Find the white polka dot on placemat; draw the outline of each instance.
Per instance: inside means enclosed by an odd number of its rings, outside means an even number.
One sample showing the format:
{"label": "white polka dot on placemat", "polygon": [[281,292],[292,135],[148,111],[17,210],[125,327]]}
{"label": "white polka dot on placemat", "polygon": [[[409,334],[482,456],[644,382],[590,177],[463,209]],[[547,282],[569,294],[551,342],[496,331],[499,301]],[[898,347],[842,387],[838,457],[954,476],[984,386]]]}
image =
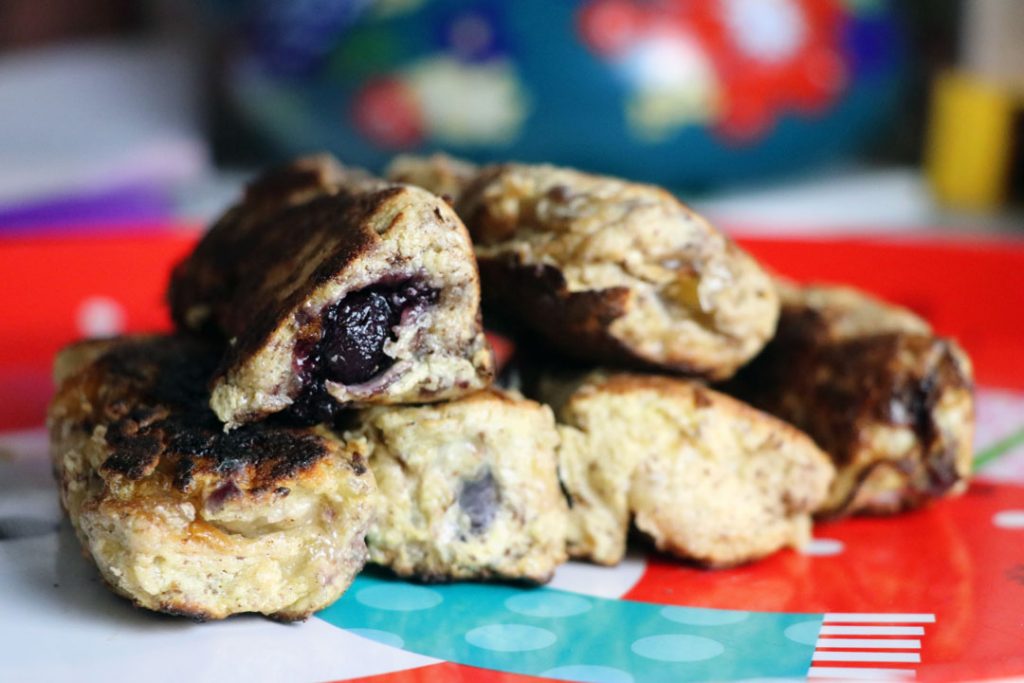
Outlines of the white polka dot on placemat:
{"label": "white polka dot on placemat", "polygon": [[122,332],[125,326],[125,313],[123,307],[114,299],[103,296],[92,296],[83,300],[79,305],[76,311],[76,324],[78,332],[85,337],[107,337],[116,335]]}
{"label": "white polka dot on placemat", "polygon": [[666,634],[646,637],[636,640],[631,647],[632,652],[644,658],[660,661],[673,662],[689,662],[706,660],[721,655],[725,649],[721,642],[705,637],[680,634]]}
{"label": "white polka dot on placemat", "polygon": [[787,639],[800,644],[812,646],[816,644],[821,628],[821,620],[812,620],[794,624],[785,629],[784,634]]}
{"label": "white polka dot on placemat", "polygon": [[582,683],[634,683],[634,677],[627,672],[613,667],[585,665],[569,665],[546,670],[540,674],[541,677],[559,680],[574,681]]}
{"label": "white polka dot on placemat", "polygon": [[476,628],[470,631],[465,635],[465,639],[469,644],[482,649],[497,652],[523,652],[544,649],[554,644],[557,640],[555,633],[543,628],[519,624],[494,624]]}
{"label": "white polka dot on placemat", "polygon": [[350,632],[361,637],[383,644],[398,648],[404,647],[404,640],[397,634],[376,629],[366,628],[348,628]]}
{"label": "white polka dot on placemat", "polygon": [[841,541],[835,539],[825,538],[813,538],[801,551],[802,554],[809,556],[817,556],[821,557],[828,556],[833,556],[842,553],[845,547]]}
{"label": "white polka dot on placemat", "polygon": [[1024,529],[1024,510],[1004,510],[994,515],[991,522],[997,527],[1005,529]]}
{"label": "white polka dot on placemat", "polygon": [[527,616],[546,618],[557,618],[573,616],[589,611],[592,607],[591,601],[579,596],[543,590],[525,593],[508,598],[504,603],[505,607],[513,612]]}
{"label": "white polka dot on placemat", "polygon": [[356,600],[363,605],[373,608],[389,611],[407,612],[428,609],[435,607],[443,602],[443,597],[438,591],[420,586],[397,584],[389,584],[368,587],[361,590],[356,594]]}

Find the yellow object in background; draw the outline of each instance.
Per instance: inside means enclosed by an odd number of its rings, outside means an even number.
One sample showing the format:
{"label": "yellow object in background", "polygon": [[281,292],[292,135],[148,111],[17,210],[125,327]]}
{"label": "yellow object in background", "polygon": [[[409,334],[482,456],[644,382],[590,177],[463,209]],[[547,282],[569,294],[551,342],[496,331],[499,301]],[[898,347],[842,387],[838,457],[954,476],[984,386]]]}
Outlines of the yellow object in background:
{"label": "yellow object in background", "polygon": [[1008,195],[1015,108],[1021,103],[1010,89],[992,84],[965,72],[949,72],[936,79],[933,93],[926,160],[929,179],[939,199],[950,206],[967,209],[990,209],[1001,205]]}

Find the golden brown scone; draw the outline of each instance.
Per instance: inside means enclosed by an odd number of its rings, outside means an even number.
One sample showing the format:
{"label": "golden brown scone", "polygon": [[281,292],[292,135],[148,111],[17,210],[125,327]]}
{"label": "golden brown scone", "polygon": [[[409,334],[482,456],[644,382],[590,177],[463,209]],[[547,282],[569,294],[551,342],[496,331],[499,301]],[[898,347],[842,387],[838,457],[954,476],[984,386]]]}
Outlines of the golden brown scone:
{"label": "golden brown scone", "polygon": [[783,307],[777,336],[756,359],[725,388],[806,431],[832,457],[838,472],[822,515],[833,516],[854,513],[889,514],[916,507],[933,498],[963,492],[971,471],[973,431],[973,396],[971,363],[955,341],[934,336],[928,324],[909,311],[892,306],[850,288],[821,286],[800,287],[781,281],[779,286]]}
{"label": "golden brown scone", "polygon": [[606,375],[599,372],[570,383],[543,381],[539,393],[556,406],[561,444],[559,449],[560,477],[570,501],[569,553],[603,564],[616,564],[623,557],[630,520],[663,551],[710,566],[728,566],[757,559],[786,546],[799,547],[810,538],[811,514],[824,500],[834,472],[828,459],[807,436],[779,420],[692,381],[664,377],[627,374]]}
{"label": "golden brown scone", "polygon": [[446,198],[453,202],[457,200],[478,174],[480,169],[476,164],[438,153],[427,157],[422,157],[402,155],[395,158],[386,171],[386,176],[393,180],[426,188],[435,194]]}
{"label": "golden brown scone", "polygon": [[218,221],[173,275],[168,296],[175,320],[182,328],[219,331],[231,344],[214,380],[210,406],[229,428],[284,410],[309,423],[331,420],[340,407],[445,400],[489,385],[494,364],[480,325],[478,273],[469,238],[462,223],[445,202],[420,188],[390,183],[340,165],[329,156],[308,157],[261,177],[248,187],[244,200]]}
{"label": "golden brown scone", "polygon": [[541,583],[549,580],[557,566],[565,561],[566,503],[559,486],[555,456],[557,437],[551,409],[509,393],[487,390],[452,402],[419,406],[370,408],[360,413],[360,435],[372,444],[370,463],[379,487],[377,518],[367,537],[371,561],[387,566],[400,575],[431,581],[466,579],[510,579]]}
{"label": "golden brown scone", "polygon": [[437,155],[422,159],[402,156],[393,163],[388,175],[454,197],[456,210],[470,229],[480,266],[485,298],[500,310],[507,311],[565,353],[579,359],[626,366],[644,366],[720,379],[727,377],[762,348],[775,329],[779,304],[769,277],[748,254],[664,189],[547,165],[506,164],[480,167],[474,175],[466,163]]}
{"label": "golden brown scone", "polygon": [[343,442],[322,428],[290,428],[262,423],[225,433],[209,408],[206,382],[221,354],[203,343],[176,337],[129,337],[68,347],[57,357],[55,374],[59,387],[48,414],[52,454],[62,502],[85,551],[112,589],[144,608],[202,619],[217,619],[244,612],[257,612],[283,620],[302,619],[338,599],[366,560],[365,534],[373,511],[373,478],[366,465],[368,445],[359,439]]}

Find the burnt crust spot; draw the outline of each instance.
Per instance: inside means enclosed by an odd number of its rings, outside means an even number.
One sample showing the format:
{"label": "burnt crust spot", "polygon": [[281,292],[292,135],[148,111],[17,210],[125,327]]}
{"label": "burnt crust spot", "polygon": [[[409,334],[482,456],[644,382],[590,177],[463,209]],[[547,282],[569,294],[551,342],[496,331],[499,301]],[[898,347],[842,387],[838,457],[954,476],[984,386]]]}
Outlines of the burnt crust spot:
{"label": "burnt crust spot", "polygon": [[783,305],[775,338],[781,343],[793,343],[811,345],[820,345],[828,342],[830,336],[828,322],[822,312],[810,307],[794,306]]}
{"label": "burnt crust spot", "polygon": [[[478,258],[483,294],[495,309],[509,312],[514,319],[528,325],[552,348],[572,359],[612,365],[629,370],[665,370],[663,366],[643,356],[610,333],[610,326],[629,311],[633,294],[628,287],[613,287],[597,290],[571,291],[561,270],[551,264],[523,265],[512,254],[495,258]],[[671,368],[674,372],[699,375],[707,373],[709,368],[694,364],[674,363]]]}
{"label": "burnt crust spot", "polygon": [[862,486],[876,467],[890,468],[904,480],[900,509],[918,507],[929,498],[943,495],[964,477],[956,468],[961,435],[944,433],[937,421],[940,400],[949,392],[972,391],[972,382],[953,352],[950,341],[923,334],[893,333],[864,336],[841,341],[826,342],[820,316],[812,310],[798,316],[787,316],[777,338],[770,342],[759,356],[723,388],[806,431],[839,467],[852,465],[860,450],[870,446],[861,439],[865,429],[878,424],[910,428],[916,437],[917,453],[897,460],[882,460],[863,469],[838,513],[854,502]]}
{"label": "burnt crust spot", "polygon": [[[158,611],[170,616],[181,617],[189,619],[196,623],[205,623],[217,617],[208,612],[195,607],[177,604],[168,602],[159,604]],[[133,600],[133,605],[139,609],[150,609],[137,601]]]}
{"label": "burnt crust spot", "polygon": [[300,193],[310,191],[328,191],[335,177],[341,170],[337,163],[327,155],[301,159],[295,162],[271,168],[255,179],[245,188],[244,201],[248,203],[285,203],[291,198]]}
{"label": "burnt crust spot", "polygon": [[[386,201],[403,190],[397,187],[372,193],[323,196],[279,212],[262,224],[238,250],[203,266],[226,271],[227,285],[222,299],[215,304],[215,317],[223,335],[237,340],[225,358],[222,371],[241,362],[255,354],[289,315],[301,305],[313,289],[326,283],[372,248],[378,237],[366,224],[370,217]],[[331,249],[305,282],[293,281],[302,272],[298,262],[307,247],[318,244],[327,249],[329,240]],[[344,225],[353,229],[338,229]]]}
{"label": "burnt crust spot", "polygon": [[125,341],[116,345],[85,371],[96,395],[90,398],[96,424],[106,424],[106,440],[111,452],[101,467],[104,473],[138,481],[157,471],[167,475],[175,489],[188,491],[198,475],[225,480],[219,495],[224,501],[234,495],[235,480],[244,481],[247,492],[255,494],[276,490],[282,481],[289,480],[312,467],[330,452],[323,439],[313,432],[272,423],[245,426],[227,433],[209,408],[206,381],[220,354],[215,346],[178,336]]}
{"label": "burnt crust spot", "polygon": [[[179,327],[196,329],[195,310],[205,311],[200,330],[209,336],[234,340],[218,370],[218,376],[243,362],[259,350],[279,326],[296,310],[315,288],[327,282],[367,252],[380,238],[370,226],[371,219],[393,198],[408,190],[402,186],[370,183],[370,177],[357,174],[368,186],[354,189],[331,184],[323,178],[325,170],[290,167],[263,177],[250,186],[246,202],[229,211],[203,238],[189,257],[175,267],[167,295],[173,317]],[[312,256],[320,262],[309,276],[298,265]],[[296,194],[302,195],[304,200],[294,203]]]}
{"label": "burnt crust spot", "polygon": [[292,205],[319,195],[334,194],[343,183],[369,180],[366,175],[351,169],[343,169],[332,157],[321,155],[302,159],[266,172],[248,185],[242,202],[232,208],[212,226],[189,256],[175,267],[167,296],[173,318],[179,327],[204,332],[212,336],[223,335],[225,330],[219,315],[230,308],[225,300],[237,292],[245,273],[243,265],[247,262],[254,242],[263,239],[268,222],[273,221],[275,215]]}
{"label": "burnt crust spot", "polygon": [[627,311],[630,290],[620,287],[596,291],[570,292],[562,272],[553,265],[523,265],[510,258],[479,258],[479,268],[485,296],[503,309],[511,311],[517,319],[531,321],[531,327],[543,336],[550,345],[566,353],[596,361],[619,361],[632,356],[622,343],[609,334],[607,328]]}

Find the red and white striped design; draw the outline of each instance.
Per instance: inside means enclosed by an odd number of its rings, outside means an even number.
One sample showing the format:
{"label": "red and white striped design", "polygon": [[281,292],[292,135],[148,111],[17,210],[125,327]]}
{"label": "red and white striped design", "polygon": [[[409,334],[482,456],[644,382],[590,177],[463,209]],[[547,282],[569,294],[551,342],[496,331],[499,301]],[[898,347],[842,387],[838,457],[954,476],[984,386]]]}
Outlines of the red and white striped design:
{"label": "red and white striped design", "polygon": [[917,670],[910,665],[920,664],[921,640],[925,634],[925,624],[935,624],[935,614],[859,613],[827,613],[824,618],[808,675],[811,679],[870,680],[897,680],[914,679]]}

